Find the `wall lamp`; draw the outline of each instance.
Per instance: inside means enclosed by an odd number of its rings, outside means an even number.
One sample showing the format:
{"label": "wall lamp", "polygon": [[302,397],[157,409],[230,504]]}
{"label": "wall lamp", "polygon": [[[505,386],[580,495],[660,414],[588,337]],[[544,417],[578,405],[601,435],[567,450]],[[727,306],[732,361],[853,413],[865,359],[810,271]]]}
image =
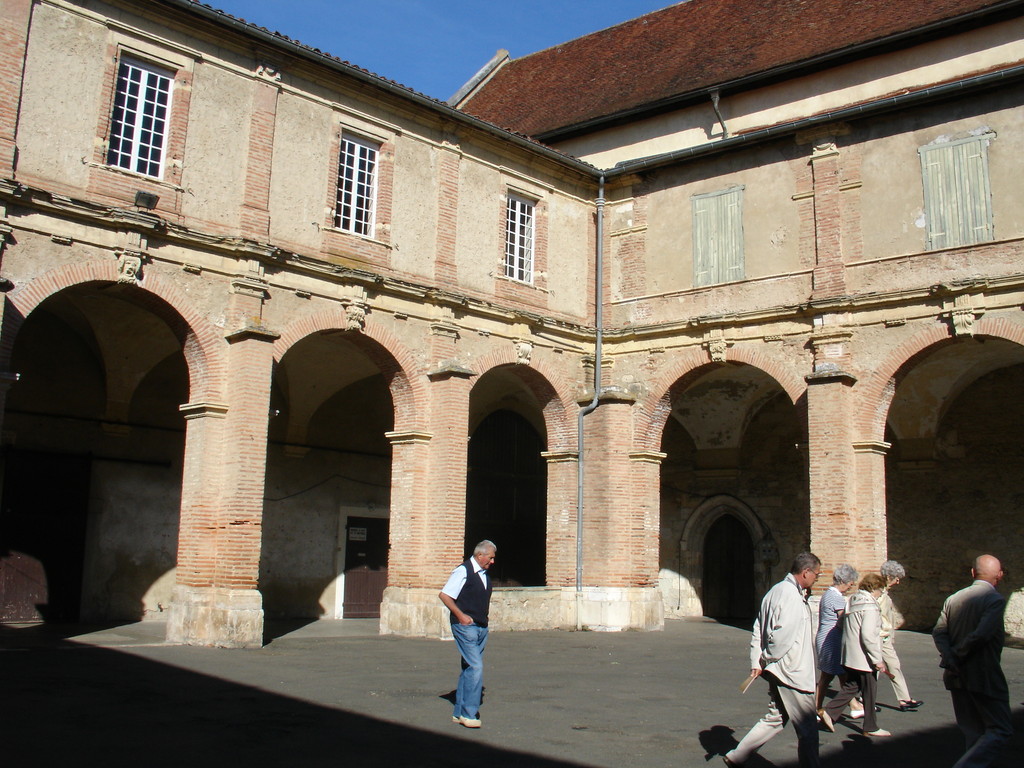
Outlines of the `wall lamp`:
{"label": "wall lamp", "polygon": [[139,190],[135,192],[134,204],[135,206],[151,210],[155,208],[159,200],[159,196],[155,194]]}

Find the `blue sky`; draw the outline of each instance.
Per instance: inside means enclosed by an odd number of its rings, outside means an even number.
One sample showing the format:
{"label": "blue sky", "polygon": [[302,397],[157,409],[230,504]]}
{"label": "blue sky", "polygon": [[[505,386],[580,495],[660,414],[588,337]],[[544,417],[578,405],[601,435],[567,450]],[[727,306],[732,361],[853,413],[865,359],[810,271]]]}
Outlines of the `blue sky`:
{"label": "blue sky", "polygon": [[513,59],[676,3],[672,0],[426,0],[204,0],[208,5],[284,35],[441,100],[447,99],[478,71],[501,47],[508,50]]}

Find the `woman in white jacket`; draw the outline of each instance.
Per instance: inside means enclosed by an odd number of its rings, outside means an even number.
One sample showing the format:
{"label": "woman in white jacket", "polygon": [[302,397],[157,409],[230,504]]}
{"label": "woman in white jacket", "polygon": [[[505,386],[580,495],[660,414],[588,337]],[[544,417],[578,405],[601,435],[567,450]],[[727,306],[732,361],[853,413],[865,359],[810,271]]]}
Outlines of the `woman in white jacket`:
{"label": "woman in white jacket", "polygon": [[846,679],[839,692],[824,709],[821,716],[822,722],[828,730],[834,731],[834,722],[849,703],[859,694],[863,700],[864,709],[863,734],[870,736],[890,736],[890,732],[878,727],[875,706],[877,687],[877,672],[888,672],[883,659],[880,634],[881,630],[881,613],[877,600],[886,586],[886,580],[878,573],[869,573],[861,579],[858,592],[852,597],[844,618],[842,659],[846,674]]}

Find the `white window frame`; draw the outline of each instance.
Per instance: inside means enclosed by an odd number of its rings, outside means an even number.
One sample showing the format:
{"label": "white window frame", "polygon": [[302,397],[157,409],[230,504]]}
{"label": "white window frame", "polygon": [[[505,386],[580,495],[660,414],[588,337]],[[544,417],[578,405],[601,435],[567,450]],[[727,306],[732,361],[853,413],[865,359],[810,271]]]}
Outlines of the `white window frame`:
{"label": "white window frame", "polygon": [[933,250],[970,245],[994,240],[994,230],[987,153],[987,147],[996,134],[986,134],[920,147],[925,217],[927,225],[927,250]]}
{"label": "white window frame", "polygon": [[536,201],[510,192],[507,197],[506,212],[506,229],[504,271],[505,277],[528,284],[533,284],[534,272],[536,217]]}
{"label": "white window frame", "polygon": [[742,280],[745,276],[744,263],[744,240],[742,207],[744,186],[736,186],[710,193],[695,195],[691,198],[692,204],[693,277],[694,287],[703,287]]}
{"label": "white window frame", "polygon": [[124,55],[119,61],[107,152],[107,164],[158,179],[163,178],[165,167],[171,114],[174,73]]}
{"label": "white window frame", "polygon": [[380,143],[343,132],[340,146],[334,225],[339,230],[370,238],[374,238],[379,169]]}

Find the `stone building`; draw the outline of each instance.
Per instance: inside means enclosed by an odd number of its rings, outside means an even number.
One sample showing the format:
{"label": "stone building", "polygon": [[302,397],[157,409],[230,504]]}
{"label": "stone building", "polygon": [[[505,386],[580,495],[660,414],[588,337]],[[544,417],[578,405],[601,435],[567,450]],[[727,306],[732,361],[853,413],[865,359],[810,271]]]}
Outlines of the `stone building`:
{"label": "stone building", "polygon": [[1024,193],[1021,189],[1024,2],[833,0],[692,0],[516,61],[497,55],[447,105],[284,37],[188,0],[7,0],[0,9],[0,199],[4,474],[0,524],[0,619],[167,620],[169,640],[201,644],[259,646],[265,618],[381,617],[381,632],[437,636],[446,630],[437,590],[466,545],[486,536],[498,542],[496,627],[658,628],[668,616],[742,618],[795,552],[812,547],[830,567],[846,560],[866,572],[892,556],[912,573],[896,597],[910,626],[927,627],[975,554],[992,550],[1009,568],[1008,628],[1024,637],[1020,504],[1024,497]]}

